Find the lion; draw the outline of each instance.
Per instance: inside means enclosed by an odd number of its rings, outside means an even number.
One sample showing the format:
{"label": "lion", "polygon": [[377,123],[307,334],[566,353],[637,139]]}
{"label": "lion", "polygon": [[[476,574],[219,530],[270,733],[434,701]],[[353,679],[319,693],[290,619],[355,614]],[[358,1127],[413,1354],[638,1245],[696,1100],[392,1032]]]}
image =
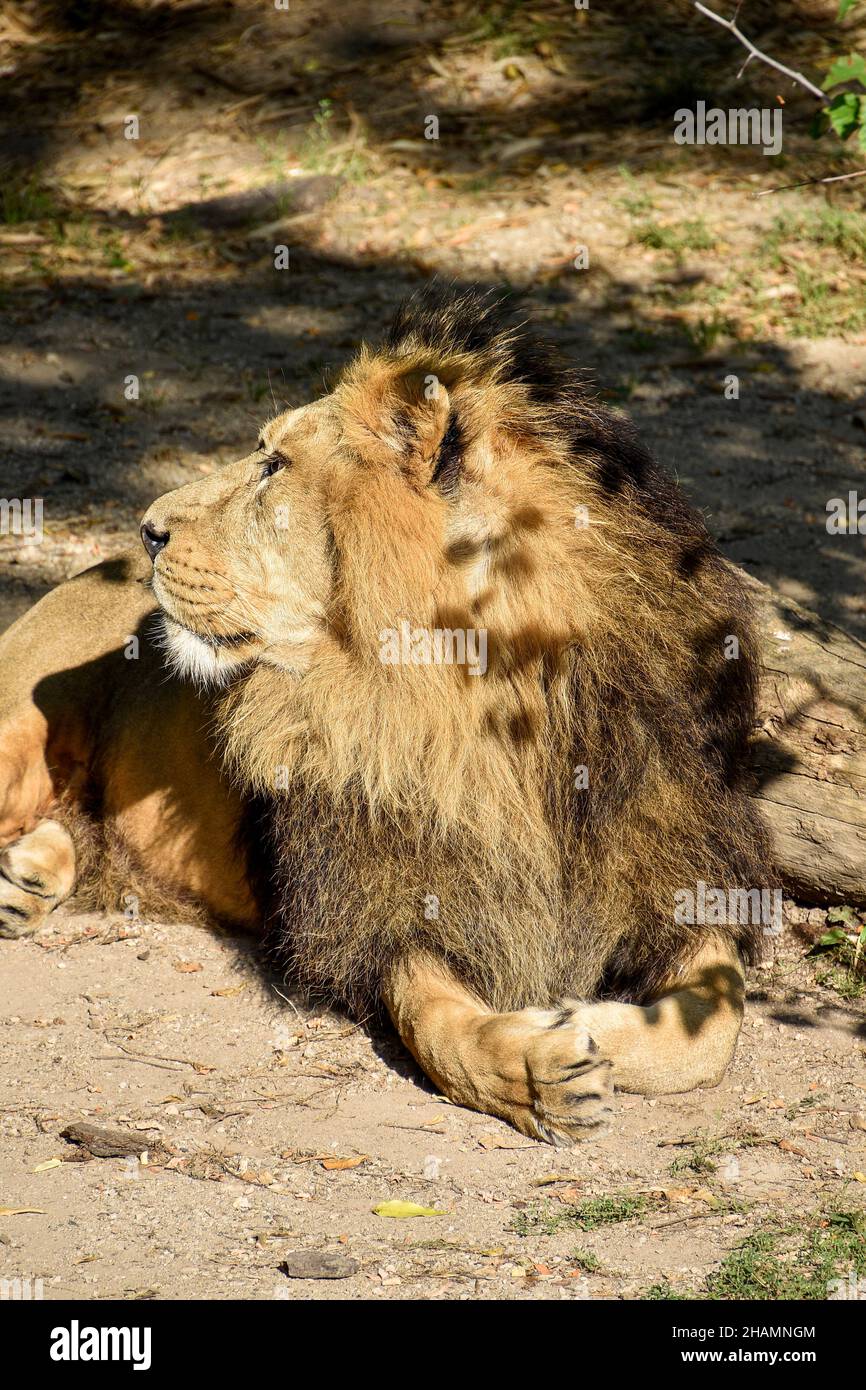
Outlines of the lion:
{"label": "lion", "polygon": [[48,594],[6,632],[0,645],[0,924],[7,937],[31,931],[84,880],[157,892],[167,904],[255,931],[296,989],[364,1020],[387,1015],[427,1077],[453,1102],[500,1117],[535,1138],[564,1145],[595,1131],[609,1116],[614,1088],[650,1095],[718,1084],[733,1054],[744,1008],[744,965],[759,954],[762,930],[754,915],[682,910],[702,887],[747,898],[769,875],[768,839],[748,792],[749,741],[754,711],[756,648],[745,591],[672,479],[644,450],[631,427],[491,297],[432,288],[406,303],[381,348],[363,346],[325,397],[272,418],[247,456],[157,499],[140,524],[144,553],[97,565]]}

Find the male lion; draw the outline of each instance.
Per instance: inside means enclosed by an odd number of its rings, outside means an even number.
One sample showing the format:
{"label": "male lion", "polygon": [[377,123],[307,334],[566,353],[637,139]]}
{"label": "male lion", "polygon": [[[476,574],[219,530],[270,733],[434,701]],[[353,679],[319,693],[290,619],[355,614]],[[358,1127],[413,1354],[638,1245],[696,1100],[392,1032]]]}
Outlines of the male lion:
{"label": "male lion", "polygon": [[505,1118],[526,1134],[561,1144],[587,1132],[608,1114],[612,1086],[651,1095],[718,1083],[734,1050],[743,1010],[743,959],[756,954],[761,928],[754,922],[685,923],[676,905],[701,885],[732,891],[766,884],[767,838],[742,785],[753,706],[754,646],[744,595],[696,513],[618,419],[485,297],[426,292],[402,309],[383,350],[363,348],[327,397],[272,419],[248,456],[156,500],[140,526],[147,557],[98,565],[49,594],[7,632],[0,645],[0,929],[8,936],[31,930],[72,891],[84,851],[100,882],[149,882],[217,917],[260,928],[297,987],[366,1018],[383,1005],[425,1073],[455,1102]]}

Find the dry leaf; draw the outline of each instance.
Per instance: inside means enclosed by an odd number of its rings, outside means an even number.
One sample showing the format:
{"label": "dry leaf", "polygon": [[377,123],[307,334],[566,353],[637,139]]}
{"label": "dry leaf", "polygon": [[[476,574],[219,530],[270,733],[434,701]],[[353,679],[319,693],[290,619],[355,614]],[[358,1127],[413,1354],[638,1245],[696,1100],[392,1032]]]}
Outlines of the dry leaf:
{"label": "dry leaf", "polygon": [[662,1189],[662,1194],[668,1202],[682,1202],[692,1200],[697,1190],[693,1187],[674,1187],[672,1188]]}
{"label": "dry leaf", "polygon": [[25,1208],[0,1207],[0,1216],[13,1216],[25,1214],[46,1214],[45,1209]]}
{"label": "dry leaf", "polygon": [[803,1147],[796,1144],[792,1141],[785,1139],[781,1139],[778,1143],[778,1147],[785,1152],[791,1153],[800,1156],[807,1157],[808,1153]]}
{"label": "dry leaf", "polygon": [[487,1132],[478,1136],[478,1143],[481,1148],[487,1151],[504,1148],[509,1148],[513,1147],[511,1140],[512,1136],[501,1136],[491,1132]]}
{"label": "dry leaf", "polygon": [[685,1186],[683,1187],[659,1188],[651,1190],[660,1194],[670,1203],[674,1203],[698,1201],[717,1207],[719,1199],[708,1187]]}
{"label": "dry leaf", "polygon": [[62,1166],[62,1160],[58,1158],[53,1158],[37,1165],[32,1171],[36,1173],[44,1172],[57,1167]]}
{"label": "dry leaf", "polygon": [[711,1190],[705,1187],[695,1189],[693,1193],[693,1200],[702,1202],[710,1206],[714,1207],[719,1205],[719,1199]]}
{"label": "dry leaf", "polygon": [[561,1189],[555,1194],[557,1198],[561,1203],[571,1205],[576,1205],[584,1200],[585,1195],[580,1186],[572,1185]]}
{"label": "dry leaf", "polygon": [[245,990],[247,986],[245,982],[239,985],[216,989],[210,991],[211,996],[223,998],[235,997]]}
{"label": "dry leaf", "polygon": [[866,1173],[858,1170],[852,1174],[854,1180],[862,1183],[866,1183]]}
{"label": "dry leaf", "polygon": [[401,1200],[390,1200],[383,1202],[372,1208],[372,1212],[377,1215],[397,1219],[404,1219],[418,1217],[443,1216],[449,1213],[444,1211],[419,1205],[415,1203]]}

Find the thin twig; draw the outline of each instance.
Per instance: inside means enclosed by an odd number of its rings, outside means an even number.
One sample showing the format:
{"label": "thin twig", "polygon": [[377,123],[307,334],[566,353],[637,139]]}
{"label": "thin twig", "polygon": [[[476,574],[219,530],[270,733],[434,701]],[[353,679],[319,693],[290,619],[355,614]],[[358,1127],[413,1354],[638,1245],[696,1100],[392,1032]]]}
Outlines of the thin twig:
{"label": "thin twig", "polygon": [[[161,1069],[169,1070],[176,1073],[178,1068],[171,1066],[142,1057],[135,1056],[131,1054],[127,1054],[128,1060],[140,1063]],[[112,1054],[97,1054],[94,1059],[98,1060],[121,1061],[125,1059],[119,1058]]]}
{"label": "thin twig", "polygon": [[826,99],[824,92],[808,80],[804,75],[789,68],[762,52],[744,35],[735,22],[739,9],[732,20],[726,20],[702,4],[695,0],[695,8],[704,15],[728,30],[749,52],[749,60],[756,58],[779,71],[801,85],[817,99],[822,101]]}
{"label": "thin twig", "polygon": [[[169,1067],[165,1065],[170,1063],[183,1067],[189,1067],[195,1069],[196,1064],[190,1060],[155,1054],[136,1054],[114,1039],[104,1034],[108,1043],[118,1048],[132,1060],[143,1062],[155,1066],[161,1066],[165,1069],[176,1070],[176,1066]],[[109,1060],[121,1060],[116,1057]]]}
{"label": "thin twig", "polygon": [[858,178],[866,176],[866,169],[847,174],[809,179],[786,185],[755,192],[754,197],[760,197],[779,192],[816,184],[824,184]]}

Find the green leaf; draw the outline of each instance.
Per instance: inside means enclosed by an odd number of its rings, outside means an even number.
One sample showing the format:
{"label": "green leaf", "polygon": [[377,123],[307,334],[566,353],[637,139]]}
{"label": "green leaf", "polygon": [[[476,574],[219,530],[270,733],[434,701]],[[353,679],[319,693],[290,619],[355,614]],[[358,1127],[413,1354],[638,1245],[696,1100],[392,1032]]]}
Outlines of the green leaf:
{"label": "green leaf", "polygon": [[837,17],[837,21],[843,19],[856,1],[857,0],[840,0],[839,9]]}
{"label": "green leaf", "polygon": [[825,89],[844,83],[856,81],[866,86],[866,61],[862,56],[853,53],[845,57],[839,58],[835,60],[825,76],[824,83]]}
{"label": "green leaf", "polygon": [[834,98],[826,109],[832,127],[841,140],[847,140],[860,124],[860,97],[854,93],[843,93]]}
{"label": "green leaf", "polygon": [[820,955],[827,951],[847,944],[849,939],[844,929],[835,927],[823,935],[808,951],[807,956],[813,956]]}

